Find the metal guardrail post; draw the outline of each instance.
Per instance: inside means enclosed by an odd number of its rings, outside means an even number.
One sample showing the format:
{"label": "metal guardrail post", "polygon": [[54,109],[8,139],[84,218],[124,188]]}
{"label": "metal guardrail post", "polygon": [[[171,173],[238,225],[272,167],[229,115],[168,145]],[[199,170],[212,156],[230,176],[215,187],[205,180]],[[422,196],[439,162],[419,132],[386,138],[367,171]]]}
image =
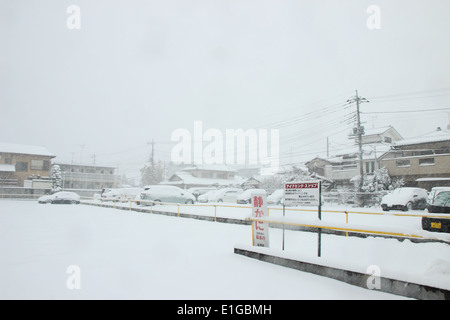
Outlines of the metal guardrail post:
{"label": "metal guardrail post", "polygon": [[[348,213],[349,212],[345,211],[346,219],[346,224],[348,224]],[[349,236],[348,232],[346,232],[346,236],[348,237]]]}

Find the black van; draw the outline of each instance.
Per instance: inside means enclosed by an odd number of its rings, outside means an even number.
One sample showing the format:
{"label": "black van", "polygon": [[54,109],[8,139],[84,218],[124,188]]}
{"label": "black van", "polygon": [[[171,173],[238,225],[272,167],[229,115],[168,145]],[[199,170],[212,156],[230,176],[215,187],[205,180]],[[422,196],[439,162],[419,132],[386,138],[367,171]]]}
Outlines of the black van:
{"label": "black van", "polygon": [[[435,196],[432,202],[428,204],[427,208],[429,213],[450,214],[450,195],[450,191],[441,191]],[[448,219],[444,218],[440,218],[422,217],[422,226],[423,230],[450,233],[450,215]]]}

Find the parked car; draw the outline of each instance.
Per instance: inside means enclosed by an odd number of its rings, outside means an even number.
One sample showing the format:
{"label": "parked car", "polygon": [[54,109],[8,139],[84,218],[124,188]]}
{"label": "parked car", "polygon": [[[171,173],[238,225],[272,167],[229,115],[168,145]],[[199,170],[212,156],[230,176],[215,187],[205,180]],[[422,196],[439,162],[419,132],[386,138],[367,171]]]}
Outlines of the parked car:
{"label": "parked car", "polygon": [[[432,203],[428,204],[427,208],[429,213],[437,213],[450,214],[450,191],[440,191],[435,195]],[[422,217],[422,227],[424,230],[450,233],[450,215],[448,219],[437,218],[427,217]]]}
{"label": "parked car", "polygon": [[427,200],[428,204],[432,204],[433,203],[436,196],[442,191],[450,191],[450,187],[433,187],[430,192]]}
{"label": "parked car", "polygon": [[266,194],[266,191],[263,189],[248,189],[246,190],[237,196],[237,198],[236,202],[239,204],[251,204],[252,202],[252,201],[251,197],[253,193],[262,193]]}
{"label": "parked car", "polygon": [[174,186],[154,185],[145,187],[143,191],[137,195],[135,199],[137,204],[146,205],[151,205],[155,203],[165,203],[163,202],[172,203],[189,204],[193,204],[196,198],[189,192],[178,187]]}
{"label": "parked car", "polygon": [[38,199],[38,203],[44,204],[48,203],[55,204],[79,204],[80,202],[80,196],[77,194],[73,192],[61,191],[62,192],[57,192],[51,195],[46,195],[39,198]]}
{"label": "parked car", "polygon": [[211,190],[203,194],[198,196],[197,201],[203,203],[207,203],[211,197],[211,202],[213,198],[215,193],[219,191],[220,190]]}
{"label": "parked car", "polygon": [[198,199],[199,196],[204,194],[210,191],[215,190],[216,190],[216,188],[206,187],[195,187],[193,188],[189,188],[188,191],[192,193],[195,197],[197,201]]}
{"label": "parked car", "polygon": [[395,210],[401,210],[405,211],[417,209],[424,210],[427,206],[427,199],[428,195],[426,189],[406,187],[404,188],[398,188],[383,197],[381,202],[381,206],[384,211]]}
{"label": "parked car", "polygon": [[243,192],[243,190],[239,188],[224,188],[218,190],[212,194],[208,196],[208,202],[227,202],[236,203],[237,197],[239,195]]}
{"label": "parked car", "polygon": [[284,189],[277,189],[271,194],[267,197],[267,201],[269,205],[274,205],[272,204],[278,205],[283,204],[284,200]]}
{"label": "parked car", "polygon": [[120,200],[121,192],[122,194],[122,189],[116,188],[112,189],[110,189],[104,190],[106,191],[102,193],[101,198],[102,201],[116,201]]}
{"label": "parked car", "polygon": [[123,188],[123,192],[121,196],[121,200],[124,201],[130,201],[134,200],[136,196],[140,194],[143,190],[142,188],[135,188],[129,187],[131,188]]}

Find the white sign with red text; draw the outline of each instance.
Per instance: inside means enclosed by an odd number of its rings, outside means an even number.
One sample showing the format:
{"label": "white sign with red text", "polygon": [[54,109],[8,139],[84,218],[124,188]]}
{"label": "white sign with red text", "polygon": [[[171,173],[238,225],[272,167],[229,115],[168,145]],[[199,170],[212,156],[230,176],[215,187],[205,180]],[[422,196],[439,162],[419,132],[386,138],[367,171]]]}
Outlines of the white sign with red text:
{"label": "white sign with red text", "polygon": [[[252,224],[253,246],[269,247],[269,223],[260,221],[253,221]],[[268,217],[267,198],[266,194],[256,192],[251,194],[252,212],[252,220],[257,220],[260,218]]]}
{"label": "white sign with red text", "polygon": [[320,181],[313,182],[310,181],[306,182],[295,182],[285,183],[284,192],[284,204],[288,206],[306,205],[315,206],[319,206],[320,202]]}

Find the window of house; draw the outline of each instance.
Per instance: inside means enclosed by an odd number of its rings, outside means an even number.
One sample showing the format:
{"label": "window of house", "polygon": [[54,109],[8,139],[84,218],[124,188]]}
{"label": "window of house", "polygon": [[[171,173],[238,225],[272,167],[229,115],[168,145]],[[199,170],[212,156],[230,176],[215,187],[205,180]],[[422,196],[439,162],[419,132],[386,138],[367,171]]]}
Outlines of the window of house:
{"label": "window of house", "polygon": [[16,162],[16,172],[27,172],[28,170],[28,162]]}
{"label": "window of house", "polygon": [[5,157],[5,162],[3,163],[8,164],[12,164],[12,160],[11,157]]}
{"label": "window of house", "polygon": [[366,169],[366,173],[373,173],[375,170],[375,162],[373,161],[369,161],[371,162],[367,162],[365,163]]}
{"label": "window of house", "polygon": [[397,160],[396,162],[396,166],[399,167],[410,167],[410,160]]}
{"label": "window of house", "polygon": [[392,138],[390,137],[384,137],[384,142],[388,143],[392,143]]}
{"label": "window of house", "polygon": [[30,166],[31,170],[43,170],[44,165],[44,161],[42,160],[31,160],[31,164]]}
{"label": "window of house", "polygon": [[43,160],[43,170],[48,171],[50,170],[50,161],[48,160]]}
{"label": "window of house", "polygon": [[449,153],[449,148],[445,147],[435,150],[435,154],[445,154]]}
{"label": "window of house", "polygon": [[435,159],[433,158],[422,158],[424,159],[419,159],[419,165],[422,166],[434,165],[435,163]]}

